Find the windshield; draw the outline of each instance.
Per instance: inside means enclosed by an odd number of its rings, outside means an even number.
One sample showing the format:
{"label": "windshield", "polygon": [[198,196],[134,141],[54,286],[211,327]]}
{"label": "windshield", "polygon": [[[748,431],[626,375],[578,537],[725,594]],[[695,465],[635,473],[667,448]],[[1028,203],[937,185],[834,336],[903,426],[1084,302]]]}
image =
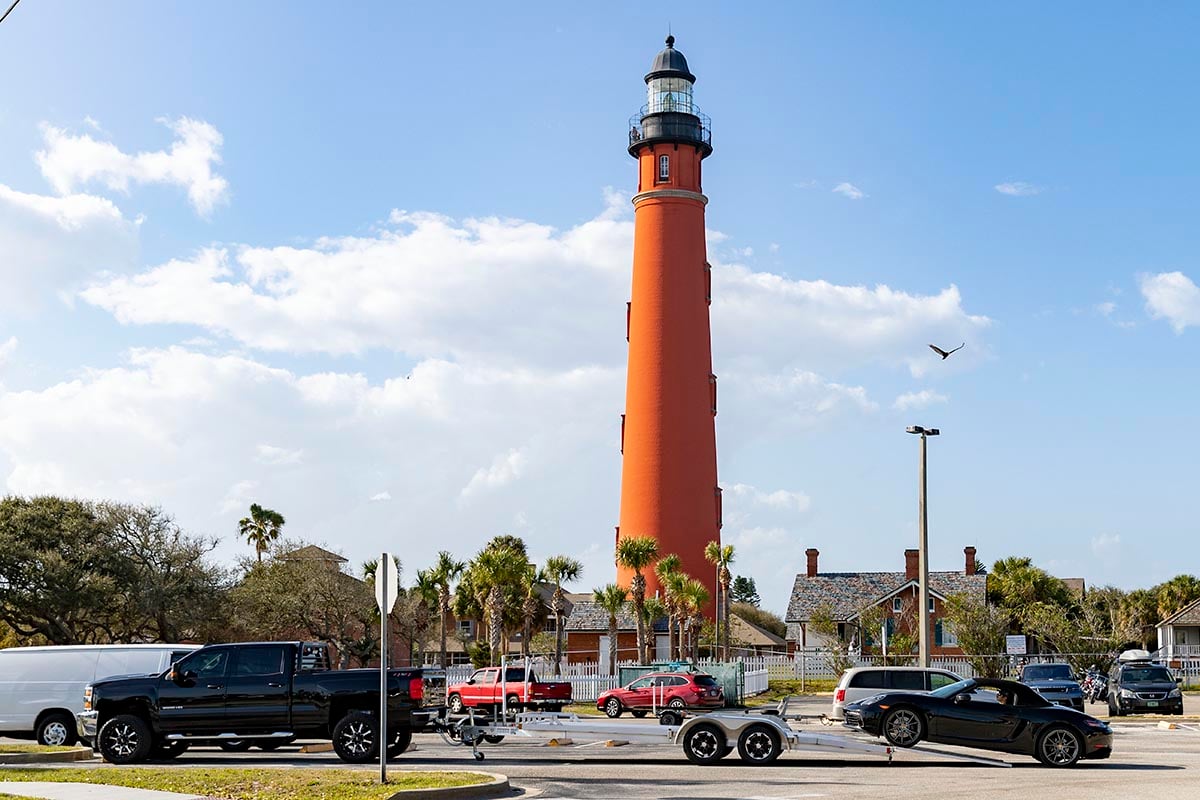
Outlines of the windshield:
{"label": "windshield", "polygon": [[1123,670],[1121,678],[1122,682],[1132,683],[1153,681],[1164,682],[1172,682],[1174,680],[1166,668],[1160,667],[1143,667],[1139,668],[1127,668]]}
{"label": "windshield", "polygon": [[975,688],[976,684],[974,680],[969,679],[956,682],[945,686],[930,693],[933,696],[945,699],[964,692],[969,692]]}
{"label": "windshield", "polygon": [[1023,670],[1022,676],[1025,681],[1060,680],[1073,680],[1073,675],[1070,666],[1066,664],[1028,665]]}

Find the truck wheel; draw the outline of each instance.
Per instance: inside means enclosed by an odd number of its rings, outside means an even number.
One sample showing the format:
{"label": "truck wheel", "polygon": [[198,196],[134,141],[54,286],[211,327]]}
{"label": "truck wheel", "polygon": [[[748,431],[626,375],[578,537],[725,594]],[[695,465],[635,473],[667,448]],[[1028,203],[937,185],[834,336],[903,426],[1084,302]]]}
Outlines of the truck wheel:
{"label": "truck wheel", "polygon": [[515,695],[509,695],[506,700],[506,706],[508,710],[518,712],[522,710],[522,705],[519,697]]}
{"label": "truck wheel", "polygon": [[763,722],[748,727],[743,731],[738,740],[738,749],[740,758],[745,762],[760,765],[770,764],[777,759],[782,750],[778,734],[773,728]]}
{"label": "truck wheel", "polygon": [[190,743],[185,741],[171,740],[162,740],[157,743],[150,757],[157,760],[169,760],[177,758],[189,749]]}
{"label": "truck wheel", "polygon": [[225,752],[245,752],[249,750],[252,745],[250,741],[244,740],[222,740],[218,742],[218,747]]}
{"label": "truck wheel", "polygon": [[110,719],[101,727],[97,737],[99,750],[105,760],[114,764],[128,764],[143,761],[149,756],[153,744],[150,728],[144,720],[134,715],[122,714]]}
{"label": "truck wheel", "polygon": [[334,749],[340,759],[348,763],[369,763],[378,757],[379,746],[377,721],[374,716],[366,712],[350,712],[336,724],[332,733]]}
{"label": "truck wheel", "polygon": [[461,714],[464,710],[464,705],[461,697],[457,694],[451,694],[448,700],[449,711],[455,714]]}
{"label": "truck wheel", "polygon": [[63,712],[54,712],[44,716],[38,723],[35,733],[37,742],[42,745],[55,746],[70,746],[76,742],[76,730],[75,721],[70,715]]}
{"label": "truck wheel", "polygon": [[391,743],[387,749],[387,756],[389,760],[397,757],[407,750],[411,743],[413,734],[410,728],[397,731]]}
{"label": "truck wheel", "polygon": [[710,724],[698,724],[691,728],[685,735],[683,741],[684,752],[689,761],[698,765],[711,765],[717,763],[725,754],[726,742],[724,734],[717,726]]}

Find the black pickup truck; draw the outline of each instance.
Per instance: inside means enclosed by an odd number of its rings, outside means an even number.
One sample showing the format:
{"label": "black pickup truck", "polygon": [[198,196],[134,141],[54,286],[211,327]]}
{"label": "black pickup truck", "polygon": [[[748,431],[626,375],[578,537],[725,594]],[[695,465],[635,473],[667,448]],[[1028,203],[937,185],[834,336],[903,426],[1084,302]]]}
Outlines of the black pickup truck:
{"label": "black pickup truck", "polygon": [[[379,670],[375,669],[332,670],[324,644],[296,642],[215,644],[196,650],[159,675],[98,681],[85,689],[85,710],[77,716],[80,737],[92,742],[106,761],[118,764],[177,757],[193,743],[216,744],[227,750],[242,750],[254,745],[269,751],[298,738],[330,739],[340,759],[357,764],[378,759]],[[392,669],[388,677],[388,757],[397,756],[408,747],[413,733],[428,726],[441,712],[445,698],[445,680],[443,675],[416,669]]]}

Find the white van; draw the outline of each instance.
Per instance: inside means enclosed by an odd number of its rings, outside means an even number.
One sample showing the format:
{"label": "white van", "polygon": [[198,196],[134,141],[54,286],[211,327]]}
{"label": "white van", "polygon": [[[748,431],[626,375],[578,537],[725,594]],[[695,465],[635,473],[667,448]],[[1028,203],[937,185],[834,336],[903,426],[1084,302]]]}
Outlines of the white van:
{"label": "white van", "polygon": [[846,670],[835,690],[831,716],[835,720],[843,719],[844,708],[847,704],[886,692],[901,692],[926,693],[962,680],[958,675],[943,669],[911,667],[859,667]]}
{"label": "white van", "polygon": [[176,661],[199,646],[197,645],[145,644],[141,645],[100,645],[21,647],[0,650],[0,735],[22,738],[32,735],[39,743],[47,745],[71,745],[77,740],[75,714],[83,710],[84,690],[87,684],[106,678],[127,675],[144,675],[164,672]]}

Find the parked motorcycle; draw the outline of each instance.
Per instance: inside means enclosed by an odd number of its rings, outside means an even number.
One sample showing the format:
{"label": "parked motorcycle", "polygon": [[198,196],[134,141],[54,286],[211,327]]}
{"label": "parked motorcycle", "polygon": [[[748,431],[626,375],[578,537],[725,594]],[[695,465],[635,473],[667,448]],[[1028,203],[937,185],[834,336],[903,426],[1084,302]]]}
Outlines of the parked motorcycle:
{"label": "parked motorcycle", "polygon": [[1081,683],[1081,687],[1086,701],[1090,703],[1102,703],[1107,702],[1108,692],[1108,681],[1106,675],[1093,666],[1089,668],[1086,675]]}

